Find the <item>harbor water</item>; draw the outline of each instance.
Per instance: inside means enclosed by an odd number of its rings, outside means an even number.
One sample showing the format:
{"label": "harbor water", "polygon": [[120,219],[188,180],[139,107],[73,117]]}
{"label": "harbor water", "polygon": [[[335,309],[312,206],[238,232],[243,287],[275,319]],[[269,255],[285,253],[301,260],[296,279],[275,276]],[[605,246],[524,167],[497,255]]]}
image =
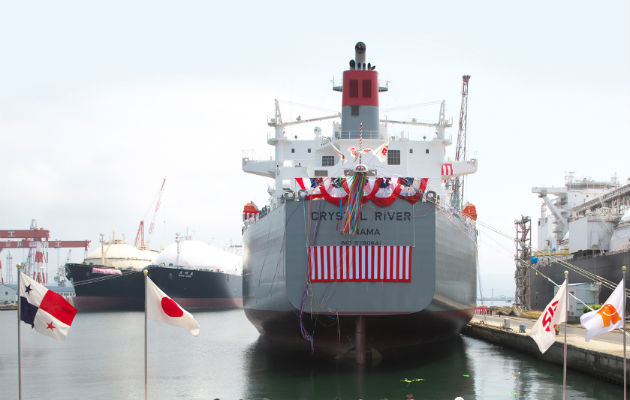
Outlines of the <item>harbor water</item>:
{"label": "harbor water", "polygon": [[[149,399],[261,399],[266,397],[272,400],[289,399],[403,399],[408,392],[414,394],[416,399],[436,399],[452,400],[459,396],[465,399],[562,399],[562,367],[542,362],[532,357],[468,337],[460,337],[414,350],[394,359],[387,359],[375,366],[362,367],[315,359],[306,353],[277,352],[258,340],[258,333],[245,317],[242,310],[199,312],[194,314],[201,326],[201,334],[195,338],[183,329],[148,321]],[[139,399],[144,397],[144,319],[142,312],[78,313],[66,341],[61,343],[38,334],[22,322],[22,385],[23,399]],[[16,311],[0,311],[0,399],[18,399]],[[569,370],[568,375],[568,399],[618,399],[623,397],[622,387]]]}

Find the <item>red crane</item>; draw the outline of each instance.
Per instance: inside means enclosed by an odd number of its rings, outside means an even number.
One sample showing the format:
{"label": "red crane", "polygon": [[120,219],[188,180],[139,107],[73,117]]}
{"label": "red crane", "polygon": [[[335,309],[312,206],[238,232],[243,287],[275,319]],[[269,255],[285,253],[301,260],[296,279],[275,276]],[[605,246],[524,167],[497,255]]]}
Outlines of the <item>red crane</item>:
{"label": "red crane", "polygon": [[[4,249],[28,249],[29,253],[24,270],[28,275],[32,274],[33,278],[39,282],[44,284],[48,283],[47,271],[48,253],[48,248],[84,248],[86,253],[90,243],[88,240],[80,241],[69,241],[49,240],[50,235],[50,231],[45,229],[36,227],[36,221],[33,219],[30,230],[0,230],[0,238],[9,240],[0,241],[0,252]],[[0,270],[0,276],[2,271]]]}
{"label": "red crane", "polygon": [[144,233],[144,220],[141,220],[139,226],[136,237],[134,242],[134,246],[137,248],[144,248],[145,246]]}
{"label": "red crane", "polygon": [[[90,242],[89,240],[79,241],[62,241],[57,240],[53,241],[44,241],[46,248],[84,248],[86,251],[89,246]],[[4,249],[34,248],[38,248],[38,243],[42,243],[42,241],[37,241],[31,240],[27,238],[20,241],[0,241],[0,252]]]}
{"label": "red crane", "polygon": [[48,239],[50,236],[50,230],[41,229],[17,230],[0,230],[0,238],[16,239],[17,238],[42,239]]}
{"label": "red crane", "polygon": [[144,248],[149,246],[150,237],[154,230],[155,226],[155,219],[161,203],[162,194],[164,189],[165,183],[166,178],[163,178],[162,184],[158,192],[156,201],[147,237],[146,243],[145,245],[144,224],[144,219],[140,221],[140,222],[134,244],[135,248]]}

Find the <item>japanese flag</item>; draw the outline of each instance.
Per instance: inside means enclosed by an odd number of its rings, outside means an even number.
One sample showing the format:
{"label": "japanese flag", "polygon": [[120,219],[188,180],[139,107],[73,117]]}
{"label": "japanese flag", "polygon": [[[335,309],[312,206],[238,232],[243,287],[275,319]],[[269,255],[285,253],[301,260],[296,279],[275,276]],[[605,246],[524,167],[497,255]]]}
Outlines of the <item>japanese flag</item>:
{"label": "japanese flag", "polygon": [[623,293],[623,281],[617,287],[599,310],[593,311],[583,314],[580,318],[581,325],[587,330],[585,340],[588,341],[592,338],[601,334],[623,326],[623,319],[621,315],[623,311],[625,297]]}
{"label": "japanese flag", "polygon": [[537,344],[541,353],[545,353],[548,349],[555,341],[555,326],[567,321],[566,320],[567,308],[566,300],[567,280],[563,284],[559,289],[557,293],[549,304],[545,308],[543,312],[532,328],[529,336],[531,336]]}
{"label": "japanese flag", "polygon": [[150,278],[146,277],[147,291],[146,307],[147,317],[153,320],[164,322],[168,324],[181,327],[188,330],[192,335],[196,336],[199,334],[200,328],[198,323],[191,314],[182,308],[155,285]]}

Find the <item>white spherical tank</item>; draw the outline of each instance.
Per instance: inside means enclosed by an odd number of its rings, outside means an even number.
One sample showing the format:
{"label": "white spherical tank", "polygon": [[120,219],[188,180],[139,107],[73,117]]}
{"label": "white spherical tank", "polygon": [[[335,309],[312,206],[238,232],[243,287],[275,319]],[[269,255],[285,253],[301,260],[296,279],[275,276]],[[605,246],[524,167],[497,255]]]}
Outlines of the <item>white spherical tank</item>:
{"label": "white spherical tank", "polygon": [[90,265],[103,265],[121,269],[125,269],[129,268],[139,270],[148,265],[152,264],[159,252],[148,250],[141,250],[128,244],[121,240],[114,240],[96,248],[85,258],[84,263]]}
{"label": "white spherical tank", "polygon": [[233,274],[242,274],[242,258],[234,254],[197,240],[182,240],[168,246],[159,254],[154,263],[155,265],[180,267],[190,269],[204,269],[223,272]]}

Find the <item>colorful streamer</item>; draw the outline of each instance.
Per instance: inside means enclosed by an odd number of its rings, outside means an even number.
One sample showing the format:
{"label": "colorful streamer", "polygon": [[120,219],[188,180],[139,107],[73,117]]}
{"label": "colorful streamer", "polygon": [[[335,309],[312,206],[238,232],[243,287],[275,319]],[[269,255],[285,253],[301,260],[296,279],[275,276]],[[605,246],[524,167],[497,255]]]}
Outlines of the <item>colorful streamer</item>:
{"label": "colorful streamer", "polygon": [[[364,172],[356,172],[354,175],[348,196],[343,213],[343,217],[340,225],[338,229],[342,235],[349,235],[356,234],[358,227],[362,205],[362,201],[361,200],[366,182],[366,177],[368,175]],[[340,210],[342,205],[340,203]]]}

